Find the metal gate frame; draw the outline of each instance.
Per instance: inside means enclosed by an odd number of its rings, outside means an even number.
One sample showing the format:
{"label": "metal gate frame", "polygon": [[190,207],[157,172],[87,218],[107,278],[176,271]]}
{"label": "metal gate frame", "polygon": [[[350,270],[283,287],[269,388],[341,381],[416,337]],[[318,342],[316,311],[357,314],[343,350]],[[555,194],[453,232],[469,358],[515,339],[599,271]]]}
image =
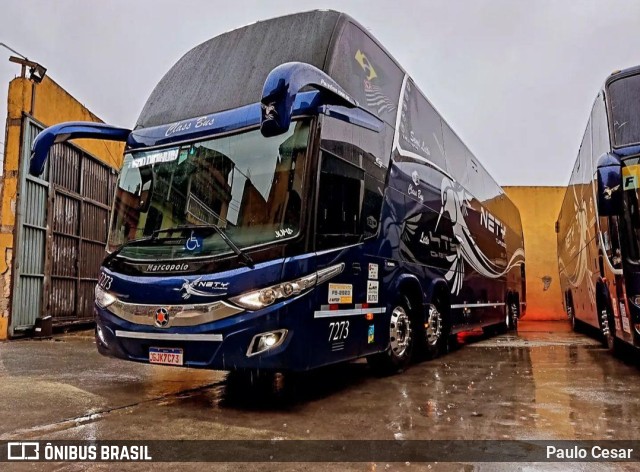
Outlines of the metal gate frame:
{"label": "metal gate frame", "polygon": [[55,325],[93,322],[93,290],[97,281],[98,269],[104,254],[109,221],[110,205],[117,177],[115,170],[77,146],[67,143],[54,145],[42,177],[33,177],[28,171],[32,142],[44,126],[25,113],[23,117],[16,208],[9,335],[13,337],[25,334],[32,328],[37,317],[51,313]]}
{"label": "metal gate frame", "polygon": [[[46,231],[46,211],[49,188],[48,176],[49,168],[48,162],[41,177],[31,176],[28,171],[31,145],[39,132],[44,128],[25,115],[22,123],[20,140],[21,144],[18,171],[18,182],[16,200],[16,210],[14,239],[12,261],[12,274],[10,311],[9,336],[13,337],[22,334],[33,326],[35,320],[42,312],[45,273],[44,266]],[[26,235],[39,235],[29,244],[23,244],[26,240]],[[34,213],[25,218],[25,214],[29,210]]]}

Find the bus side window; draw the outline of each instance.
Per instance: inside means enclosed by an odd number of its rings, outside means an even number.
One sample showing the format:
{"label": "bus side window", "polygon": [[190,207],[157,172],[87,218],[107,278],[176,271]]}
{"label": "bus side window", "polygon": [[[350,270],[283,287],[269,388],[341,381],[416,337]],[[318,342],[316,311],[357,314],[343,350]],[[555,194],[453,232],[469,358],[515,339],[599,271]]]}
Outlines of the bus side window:
{"label": "bus side window", "polygon": [[320,186],[318,196],[317,223],[317,248],[321,249],[341,246],[358,242],[363,234],[362,222],[360,217],[362,208],[364,189],[364,170],[326,152],[323,151],[320,178]]}

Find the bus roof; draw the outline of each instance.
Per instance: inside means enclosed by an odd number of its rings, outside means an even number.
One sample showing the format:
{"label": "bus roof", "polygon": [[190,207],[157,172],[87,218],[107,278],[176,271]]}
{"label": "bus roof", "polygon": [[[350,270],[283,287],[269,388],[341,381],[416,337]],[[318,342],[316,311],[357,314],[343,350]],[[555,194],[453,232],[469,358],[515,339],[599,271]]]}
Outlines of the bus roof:
{"label": "bus roof", "polygon": [[143,128],[165,124],[242,106],[259,101],[265,79],[271,70],[283,63],[297,61],[308,63],[324,71],[333,34],[343,14],[333,11],[309,11],[275,18],[254,23],[219,35],[191,49],[169,70],[156,86],[146,103],[136,123],[136,128]]}

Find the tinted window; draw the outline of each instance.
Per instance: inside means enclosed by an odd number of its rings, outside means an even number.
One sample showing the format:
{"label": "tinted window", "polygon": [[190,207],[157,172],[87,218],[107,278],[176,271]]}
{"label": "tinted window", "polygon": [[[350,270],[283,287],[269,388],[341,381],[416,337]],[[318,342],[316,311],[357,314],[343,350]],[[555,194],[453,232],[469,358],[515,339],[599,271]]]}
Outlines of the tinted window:
{"label": "tinted window", "polygon": [[[377,234],[387,172],[389,160],[389,149],[391,145],[392,133],[388,126],[385,131],[379,133],[332,118],[323,117],[321,148],[351,164],[363,173],[364,184],[362,202],[358,208],[358,220],[360,224],[356,234],[363,234],[367,237]],[[329,189],[332,185],[329,179],[321,177],[321,187]],[[324,163],[322,173],[328,173]],[[320,214],[318,218],[322,219],[324,215]]]}
{"label": "tinted window", "polygon": [[468,167],[467,180],[464,185],[469,192],[479,200],[483,200],[484,190],[484,181],[483,170],[475,158],[470,155],[470,153],[467,153],[467,163]]}
{"label": "tinted window", "polygon": [[615,81],[608,86],[609,94],[613,133],[613,141],[615,146],[621,146],[640,143],[640,74],[623,78]]}
{"label": "tinted window", "polygon": [[466,147],[447,124],[443,120],[442,123],[443,134],[447,165],[450,174],[461,184],[466,187],[469,183],[468,174],[470,170],[470,166],[467,162],[468,151]]}
{"label": "tinted window", "polygon": [[409,78],[404,93],[399,130],[399,143],[402,149],[419,155],[429,160],[445,170],[447,169],[445,160],[441,121],[440,116],[415,85]]}
{"label": "tinted window", "polygon": [[322,249],[341,246],[354,243],[360,240],[363,233],[361,217],[364,185],[364,171],[360,168],[327,152],[323,152],[320,175],[320,185],[318,197],[317,218],[317,248]]}
{"label": "tinted window", "polygon": [[590,181],[592,176],[591,175],[592,166],[591,155],[591,121],[590,119],[585,131],[579,152],[580,167],[579,170],[579,182],[586,183]]}
{"label": "tinted window", "polygon": [[322,134],[321,147],[356,165],[363,167],[366,171],[380,180],[384,181],[389,163],[391,146],[393,138],[393,129],[388,125],[379,133],[336,119],[322,116]]}
{"label": "tinted window", "polygon": [[591,117],[592,133],[593,162],[594,168],[599,157],[610,150],[609,136],[607,118],[605,104],[603,95],[601,92],[596,99],[593,108]]}
{"label": "tinted window", "polygon": [[401,86],[404,74],[391,58],[365,33],[355,25],[347,22],[336,46],[329,69],[329,74],[366,109],[377,115],[391,125],[395,125],[396,114]]}

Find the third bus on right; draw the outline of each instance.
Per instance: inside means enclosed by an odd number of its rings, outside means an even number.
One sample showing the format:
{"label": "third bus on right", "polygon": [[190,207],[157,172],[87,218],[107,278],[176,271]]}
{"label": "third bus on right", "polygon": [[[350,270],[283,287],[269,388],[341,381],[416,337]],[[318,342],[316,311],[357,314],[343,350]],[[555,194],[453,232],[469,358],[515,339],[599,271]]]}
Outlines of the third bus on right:
{"label": "third bus on right", "polygon": [[607,348],[613,352],[622,342],[640,348],[640,215],[638,207],[640,167],[640,66],[612,73],[598,94],[593,105],[556,224],[560,279],[564,308],[575,330],[586,324],[598,329]]}

